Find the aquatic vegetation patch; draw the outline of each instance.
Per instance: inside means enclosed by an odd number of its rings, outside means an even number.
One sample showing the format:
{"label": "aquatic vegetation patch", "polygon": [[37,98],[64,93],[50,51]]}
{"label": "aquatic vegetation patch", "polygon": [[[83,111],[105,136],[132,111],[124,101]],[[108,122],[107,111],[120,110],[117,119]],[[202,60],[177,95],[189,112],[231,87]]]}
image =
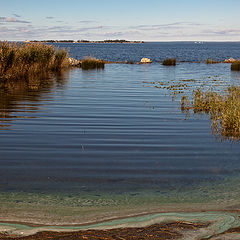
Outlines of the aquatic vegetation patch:
{"label": "aquatic vegetation patch", "polygon": [[39,43],[22,44],[16,43],[0,42],[0,83],[5,82],[11,80],[18,80],[22,79],[26,80],[31,79],[38,79],[43,76],[46,76],[49,71],[54,71],[62,69],[68,66],[68,54],[66,50],[62,49],[59,50],[50,45]]}
{"label": "aquatic vegetation patch", "polygon": [[83,70],[96,69],[103,69],[105,67],[105,63],[104,60],[93,58],[95,57],[86,57],[82,60],[81,65],[81,66]]}
{"label": "aquatic vegetation patch", "polygon": [[240,138],[240,87],[234,86],[229,87],[224,92],[223,87],[226,83],[218,76],[208,77],[202,80],[189,79],[185,79],[166,81],[143,81],[144,86],[152,86],[160,90],[164,91],[166,95],[172,96],[173,101],[178,95],[180,98],[180,103],[181,111],[185,113],[189,116],[191,110],[196,114],[206,113],[210,115],[212,131],[215,136],[219,136],[223,139],[238,141]]}
{"label": "aquatic vegetation patch", "polygon": [[205,113],[210,115],[211,123],[212,130],[215,135],[219,135],[223,138],[238,140],[240,139],[240,86],[231,86],[223,93],[215,92],[211,90],[203,91],[200,89],[198,89],[193,92],[193,97],[191,105],[188,97],[182,97],[181,102],[181,107],[182,111],[193,109],[194,113]]}
{"label": "aquatic vegetation patch", "polygon": [[234,71],[240,71],[240,60],[236,61],[231,64],[231,70]]}
{"label": "aquatic vegetation patch", "polygon": [[196,82],[196,80],[192,79],[186,79],[181,80],[173,80],[165,82],[159,81],[153,81],[147,82],[149,81],[144,81],[141,83],[153,85],[155,88],[160,89],[166,90],[169,92],[170,96],[175,96],[179,94],[183,94],[185,92],[183,91],[188,91],[191,85],[189,84],[192,82]]}
{"label": "aquatic vegetation patch", "polygon": [[166,66],[175,66],[176,64],[176,58],[168,58],[164,60],[162,64]]}

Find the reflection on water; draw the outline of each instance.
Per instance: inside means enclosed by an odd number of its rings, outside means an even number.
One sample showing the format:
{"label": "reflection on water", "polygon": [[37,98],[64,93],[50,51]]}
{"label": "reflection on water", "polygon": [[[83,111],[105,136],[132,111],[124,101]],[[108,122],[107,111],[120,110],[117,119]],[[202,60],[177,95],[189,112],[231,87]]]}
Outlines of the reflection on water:
{"label": "reflection on water", "polygon": [[57,72],[48,76],[47,78],[43,79],[30,79],[27,81],[21,80],[13,82],[8,82],[4,87],[0,89],[0,129],[11,129],[11,122],[17,118],[21,119],[26,118],[34,118],[37,116],[30,116],[30,112],[37,112],[40,106],[42,106],[38,103],[45,100],[43,96],[44,94],[50,96],[53,89],[58,88],[64,88],[67,82],[67,74],[69,74],[66,71],[62,72]]}
{"label": "reflection on water", "polygon": [[240,80],[240,71],[231,71],[231,74],[232,80],[233,78],[236,82],[237,80],[239,84]]}

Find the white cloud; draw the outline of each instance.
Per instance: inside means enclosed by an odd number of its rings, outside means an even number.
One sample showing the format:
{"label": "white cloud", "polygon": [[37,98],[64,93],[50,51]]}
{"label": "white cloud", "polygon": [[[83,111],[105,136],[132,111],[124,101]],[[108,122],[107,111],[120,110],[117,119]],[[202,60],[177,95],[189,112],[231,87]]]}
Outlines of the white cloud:
{"label": "white cloud", "polygon": [[31,23],[28,21],[20,20],[13,17],[0,17],[0,22],[7,23]]}

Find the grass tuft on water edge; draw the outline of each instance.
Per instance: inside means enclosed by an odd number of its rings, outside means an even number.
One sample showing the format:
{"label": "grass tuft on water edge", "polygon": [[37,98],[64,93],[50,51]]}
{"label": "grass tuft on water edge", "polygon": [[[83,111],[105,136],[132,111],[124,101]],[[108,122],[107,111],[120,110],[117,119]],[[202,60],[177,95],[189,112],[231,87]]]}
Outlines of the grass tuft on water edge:
{"label": "grass tuft on water edge", "polygon": [[168,58],[164,60],[162,64],[166,66],[175,66],[176,64],[176,58]]}
{"label": "grass tuft on water edge", "polygon": [[81,65],[81,66],[83,70],[96,69],[103,69],[105,67],[105,63],[104,60],[93,58],[95,57],[86,57],[82,60]]}

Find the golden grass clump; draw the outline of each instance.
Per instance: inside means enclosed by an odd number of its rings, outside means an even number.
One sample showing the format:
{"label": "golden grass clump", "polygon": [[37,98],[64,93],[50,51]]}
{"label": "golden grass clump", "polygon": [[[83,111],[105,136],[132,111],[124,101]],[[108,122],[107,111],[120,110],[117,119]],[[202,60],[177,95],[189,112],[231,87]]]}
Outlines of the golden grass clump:
{"label": "golden grass clump", "polygon": [[238,60],[234,62],[231,64],[231,70],[234,71],[240,71],[240,60]]}
{"label": "golden grass clump", "polygon": [[193,105],[192,107],[195,113],[204,112],[210,115],[212,123],[212,129],[215,134],[225,137],[229,138],[240,139],[240,87],[232,86],[227,89],[225,94],[216,93],[211,91],[203,92],[199,89],[194,92],[193,101]]}
{"label": "golden grass clump", "polygon": [[94,58],[95,57],[86,57],[82,60],[81,65],[81,66],[83,70],[96,69],[103,69],[105,66],[105,62],[103,60]]}
{"label": "golden grass clump", "polygon": [[0,42],[0,81],[26,79],[33,77],[43,76],[45,74],[50,71],[57,70],[61,69],[67,66],[68,54],[65,50],[61,49],[59,50],[54,48],[53,46],[40,43],[36,43],[24,44],[16,43]]}
{"label": "golden grass clump", "polygon": [[176,58],[168,58],[164,60],[162,64],[166,66],[175,66],[176,64]]}

